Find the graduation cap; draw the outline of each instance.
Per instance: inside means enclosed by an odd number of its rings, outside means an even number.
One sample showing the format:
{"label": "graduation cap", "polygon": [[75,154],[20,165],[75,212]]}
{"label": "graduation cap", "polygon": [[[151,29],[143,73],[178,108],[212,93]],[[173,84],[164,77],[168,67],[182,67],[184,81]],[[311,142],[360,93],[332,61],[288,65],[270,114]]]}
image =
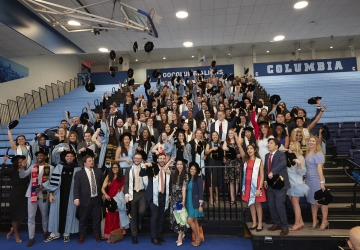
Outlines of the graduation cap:
{"label": "graduation cap", "polygon": [[213,69],[213,72],[211,73],[216,74],[218,71],[218,69]]}
{"label": "graduation cap", "polygon": [[115,212],[117,209],[117,202],[112,198],[109,200],[105,199],[104,204],[104,205],[107,210],[107,211],[111,212]]}
{"label": "graduation cap", "polygon": [[211,63],[211,66],[212,68],[216,66],[216,61],[214,59]]}
{"label": "graduation cap", "polygon": [[131,202],[127,202],[126,205],[126,213],[129,218],[133,218],[131,216]]}
{"label": "graduation cap", "polygon": [[119,57],[118,62],[120,65],[123,63],[123,58],[121,57]]}
{"label": "graduation cap", "polygon": [[67,115],[70,119],[70,112],[69,111],[65,111],[67,112]]}
{"label": "graduation cap", "polygon": [[92,150],[88,148],[86,148],[85,151],[84,151],[80,153],[81,157],[82,158],[86,156],[87,155],[91,156],[92,157],[96,156],[95,155],[93,151],[94,150]]}
{"label": "graduation cap", "polygon": [[234,80],[234,76],[235,75],[231,74],[227,77],[227,81],[233,81]]}
{"label": "graduation cap", "polygon": [[134,85],[134,78],[131,78],[128,82],[128,86],[130,86]]}
{"label": "graduation cap", "polygon": [[252,127],[248,126],[243,129],[245,131],[250,131],[251,132],[255,129]]}
{"label": "graduation cap", "polygon": [[255,90],[255,85],[253,84],[249,84],[248,86],[247,84],[248,92],[251,92]]}
{"label": "graduation cap", "polygon": [[279,95],[272,95],[270,98],[270,103],[273,104],[278,104],[281,99]]}
{"label": "graduation cap", "polygon": [[327,205],[333,202],[333,197],[328,190],[324,190],[324,191],[321,189],[314,193],[314,198],[318,204],[325,205]]}
{"label": "graduation cap", "polygon": [[177,105],[181,106],[180,105],[182,104],[182,100],[178,100]]}
{"label": "graduation cap", "polygon": [[160,70],[154,70],[152,73],[153,78],[157,78],[162,74],[158,71]]}
{"label": "graduation cap", "polygon": [[147,166],[146,169],[146,174],[147,176],[156,177],[158,174],[160,169],[159,168],[156,163],[155,164],[153,161],[152,166]]}
{"label": "graduation cap", "polygon": [[39,149],[35,154],[36,157],[38,154],[42,154],[46,156],[50,153],[49,152],[42,148],[39,148]]}
{"label": "graduation cap", "polygon": [[296,124],[297,119],[298,120],[303,120],[301,121],[305,122],[305,117],[294,117],[293,119]]}
{"label": "graduation cap", "polygon": [[229,147],[228,146],[229,150],[227,151],[225,151],[226,158],[230,159],[231,160],[235,160],[237,156],[237,154],[235,148]]}
{"label": "graduation cap", "polygon": [[190,69],[189,71],[189,75],[190,77],[193,76],[193,70]]}
{"label": "graduation cap", "polygon": [[154,95],[155,98],[159,97],[161,95],[160,91],[157,91]]}
{"label": "graduation cap", "polygon": [[137,150],[136,149],[136,153],[139,153],[142,157],[143,161],[146,161],[148,157],[148,156],[144,150],[139,150],[141,151]]}
{"label": "graduation cap", "polygon": [[247,75],[249,71],[249,68],[244,68],[244,74]]}
{"label": "graduation cap", "polygon": [[280,126],[284,128],[285,130],[286,125],[285,124],[279,123],[275,122],[277,123],[274,123],[274,127],[277,128],[275,127]]}
{"label": "graduation cap", "polygon": [[201,70],[197,69],[196,73],[197,72],[198,75],[199,73],[201,75],[202,74]]}
{"label": "graduation cap", "polygon": [[268,178],[267,177],[267,181],[268,185],[274,189],[280,190],[281,189],[285,186],[284,177],[280,176],[282,175],[276,174],[274,174],[272,179]]}
{"label": "graduation cap", "polygon": [[227,74],[226,73],[222,75],[222,79],[226,80],[225,79],[227,78]]}
{"label": "graduation cap", "polygon": [[153,50],[154,46],[153,42],[148,41],[144,46],[144,50],[149,53],[150,52]]}
{"label": "graduation cap", "polygon": [[182,78],[186,77],[185,76],[185,73],[183,71],[182,73]]}
{"label": "graduation cap", "polygon": [[177,158],[176,157],[175,162],[180,161],[182,161],[184,165],[188,164],[188,161],[186,159],[182,158]]}
{"label": "graduation cap", "polygon": [[114,67],[110,67],[109,72],[110,70],[110,75],[113,77],[115,77],[116,73],[115,72],[115,68]]}
{"label": "graduation cap", "polygon": [[176,138],[180,132],[181,133],[185,134],[185,130],[181,128],[177,128],[176,133]]}
{"label": "graduation cap", "polygon": [[186,78],[185,80],[185,84],[187,87],[188,83],[189,78]]}
{"label": "graduation cap", "polygon": [[134,42],[133,47],[133,51],[136,53],[138,50],[138,46],[137,42]]}
{"label": "graduation cap", "polygon": [[194,161],[193,161],[189,163],[189,170],[192,166],[196,166],[194,167],[198,170],[196,171],[200,171],[200,167],[198,163]]}
{"label": "graduation cap", "polygon": [[295,116],[296,113],[297,115],[298,109],[297,107],[293,107],[293,108],[290,113],[290,115],[293,119]]}
{"label": "graduation cap", "polygon": [[291,153],[286,151],[285,153],[287,160],[287,167],[289,167],[289,168],[295,165],[296,164],[293,160],[297,159],[297,157],[295,153]]}
{"label": "graduation cap", "polygon": [[110,53],[110,59],[115,61],[116,59],[116,54],[114,50],[111,50]]}
{"label": "graduation cap", "polygon": [[217,150],[212,152],[211,155],[212,153],[212,158],[215,160],[222,160],[224,156],[224,151],[221,146],[220,144],[216,146],[219,148]]}
{"label": "graduation cap", "polygon": [[81,124],[87,124],[88,123],[90,119],[88,113],[85,112],[81,114],[80,119]]}
{"label": "graduation cap", "polygon": [[134,72],[132,68],[129,68],[127,72],[127,74],[128,78],[132,78],[134,74]]}
{"label": "graduation cap", "polygon": [[322,138],[325,140],[329,140],[330,138],[330,133],[328,127],[325,125],[323,125],[322,128]]}
{"label": "graduation cap", "polygon": [[180,201],[176,201],[176,202],[173,206],[174,211],[177,211],[182,210],[183,207],[182,202],[184,201],[178,200]]}
{"label": "graduation cap", "polygon": [[246,103],[245,105],[244,101],[241,101],[237,103],[235,107],[235,108],[239,108],[246,109]]}
{"label": "graduation cap", "polygon": [[314,105],[312,104],[317,104],[317,100],[321,100],[323,98],[318,96],[317,97],[313,97],[309,99],[308,100],[308,104]]}
{"label": "graduation cap", "polygon": [[270,122],[268,121],[262,121],[258,122],[258,124],[259,126],[264,125],[268,125],[270,128]]}
{"label": "graduation cap", "polygon": [[216,86],[212,86],[214,87],[207,89],[207,93],[210,94],[211,92],[216,91]]}
{"label": "graduation cap", "polygon": [[85,89],[89,92],[94,92],[96,88],[95,89],[95,85],[90,81],[85,85]]}
{"label": "graduation cap", "polygon": [[204,145],[202,141],[199,141],[197,145],[197,154],[201,155],[202,152],[204,148]]}
{"label": "graduation cap", "polygon": [[243,101],[248,100],[249,102],[250,103],[251,103],[251,99],[250,98],[246,96],[247,97],[244,97]]}
{"label": "graduation cap", "polygon": [[8,129],[11,130],[15,128],[19,123],[19,121],[18,120],[14,120],[10,122],[8,126]]}
{"label": "graduation cap", "polygon": [[25,160],[26,158],[26,156],[20,155],[15,155],[17,156],[13,156],[11,159],[11,161],[13,164],[20,159]]}
{"label": "graduation cap", "polygon": [[65,158],[68,154],[72,154],[76,159],[76,154],[72,151],[66,151],[66,150],[60,153],[60,158],[62,162],[66,162]]}
{"label": "graduation cap", "polygon": [[179,83],[181,79],[181,77],[179,76],[177,76],[176,81]]}
{"label": "graduation cap", "polygon": [[276,108],[276,112],[277,114],[282,113],[281,107],[278,105]]}
{"label": "graduation cap", "polygon": [[[44,140],[49,140],[49,136],[47,134],[43,133],[41,133],[39,137],[39,138],[43,137],[46,139]],[[38,135],[36,134],[35,134],[36,136]]]}

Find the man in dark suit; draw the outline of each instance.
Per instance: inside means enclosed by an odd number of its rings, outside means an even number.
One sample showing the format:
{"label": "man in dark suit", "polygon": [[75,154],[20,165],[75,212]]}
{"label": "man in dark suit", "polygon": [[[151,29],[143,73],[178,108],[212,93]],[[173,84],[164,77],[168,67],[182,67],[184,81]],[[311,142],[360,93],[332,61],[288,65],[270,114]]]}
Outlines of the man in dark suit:
{"label": "man in dark suit", "polygon": [[289,231],[286,210],[285,205],[285,201],[287,193],[287,189],[289,189],[290,185],[287,171],[286,156],[284,152],[278,150],[281,144],[278,140],[274,138],[270,138],[268,141],[268,149],[270,153],[266,154],[265,159],[265,165],[264,169],[267,179],[271,179],[277,174],[284,178],[284,187],[281,189],[275,189],[267,185],[267,181],[264,181],[264,186],[266,190],[267,200],[271,216],[274,223],[272,227],[268,228],[269,231],[281,230],[280,235],[288,235]]}
{"label": "man in dark suit", "polygon": [[148,117],[146,121],[146,126],[142,126],[139,131],[140,135],[146,127],[149,131],[152,142],[157,143],[159,136],[159,134],[157,129],[156,127],[155,129],[153,125],[154,121],[153,117]]}
{"label": "man in dark suit", "polygon": [[169,169],[170,161],[165,165],[166,158],[165,154],[159,154],[157,158],[158,164],[147,163],[141,168],[140,173],[141,177],[148,176],[148,185],[145,194],[145,199],[148,203],[151,210],[151,242],[155,245],[162,245],[162,242],[165,242],[161,235],[165,215],[165,211],[168,207],[170,199],[171,191],[171,177]]}
{"label": "man in dark suit", "polygon": [[92,157],[87,155],[82,158],[84,165],[84,169],[76,173],[74,177],[74,206],[80,206],[81,214],[79,225],[79,235],[78,244],[83,244],[87,230],[88,219],[91,214],[93,231],[97,242],[101,242],[101,206],[102,202],[101,189],[103,182],[103,176],[102,172],[100,168],[94,168],[94,161]]}
{"label": "man in dark suit", "polygon": [[107,120],[110,128],[111,125],[114,129],[116,127],[116,123],[119,118],[122,118],[116,115],[118,115],[117,112],[116,112],[112,109],[109,110],[109,115],[107,116]]}
{"label": "man in dark suit", "polygon": [[209,110],[212,117],[213,115],[212,111],[208,109],[208,105],[207,105],[206,101],[202,101],[201,104],[201,110],[198,111],[195,116],[195,119],[198,125],[199,123],[200,125],[201,121],[205,120],[206,117],[205,112],[207,110]]}
{"label": "man in dark suit", "polygon": [[117,139],[118,143],[120,138],[120,137],[123,133],[128,132],[129,132],[129,130],[124,128],[124,126],[123,128],[124,123],[122,119],[118,119],[116,122],[115,135]]}
{"label": "man in dark suit", "polygon": [[232,123],[227,121],[225,118],[225,114],[224,111],[220,111],[220,109],[217,113],[217,116],[218,120],[210,125],[210,131],[211,135],[215,130],[218,133],[221,140],[223,142],[226,140],[227,134],[229,130],[229,129],[233,127]]}
{"label": "man in dark suit", "polygon": [[[148,184],[148,177],[139,177],[140,169],[146,164],[142,164],[143,159],[141,153],[135,153],[133,160],[133,165],[129,168],[126,169],[125,176],[124,192],[125,196],[125,201],[131,203],[131,213],[130,224],[132,236],[133,237],[132,242],[134,244],[138,244],[137,234],[138,228],[138,224],[141,229],[141,222],[145,213],[146,208],[145,193],[145,188]],[[150,166],[151,166],[151,163],[146,163]]]}
{"label": "man in dark suit", "polygon": [[192,108],[194,112],[194,116],[196,117],[196,114],[200,111],[202,110],[202,98],[203,97],[199,96],[197,98],[197,103],[194,104]]}
{"label": "man in dark suit", "polygon": [[85,152],[88,149],[92,150],[95,156],[95,159],[98,159],[99,149],[96,143],[92,142],[91,139],[91,133],[87,132],[84,135],[84,141],[78,144],[77,147],[78,161],[78,165],[82,167],[83,165],[82,157],[81,154]]}

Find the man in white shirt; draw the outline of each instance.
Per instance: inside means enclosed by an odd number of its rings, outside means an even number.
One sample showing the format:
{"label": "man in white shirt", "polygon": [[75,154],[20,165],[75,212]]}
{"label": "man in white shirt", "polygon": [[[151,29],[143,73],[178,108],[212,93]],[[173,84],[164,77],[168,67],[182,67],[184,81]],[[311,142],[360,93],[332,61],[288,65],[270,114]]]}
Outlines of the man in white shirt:
{"label": "man in white shirt", "polygon": [[220,138],[222,142],[226,140],[227,134],[229,129],[232,128],[232,123],[230,123],[225,119],[225,115],[224,111],[220,111],[220,109],[217,113],[218,120],[214,123],[211,124],[211,131],[210,129],[211,134],[215,131],[218,133]]}

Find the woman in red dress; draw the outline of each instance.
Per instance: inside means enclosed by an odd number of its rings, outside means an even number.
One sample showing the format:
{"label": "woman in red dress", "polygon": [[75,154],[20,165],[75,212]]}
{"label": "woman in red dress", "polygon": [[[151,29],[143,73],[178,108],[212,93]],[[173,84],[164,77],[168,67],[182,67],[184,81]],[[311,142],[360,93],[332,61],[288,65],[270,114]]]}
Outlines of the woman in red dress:
{"label": "woman in red dress", "polygon": [[[262,221],[262,209],[261,202],[266,202],[266,198],[265,193],[262,189],[263,188],[264,174],[264,166],[259,156],[257,146],[254,144],[249,144],[246,148],[247,153],[243,149],[243,147],[239,147],[240,151],[244,164],[244,170],[242,188],[242,200],[248,202],[248,206],[249,206],[253,223],[249,230],[256,229],[257,233],[263,230]],[[244,140],[239,136],[240,144],[241,146]]]}
{"label": "woman in red dress", "polygon": [[[118,163],[114,162],[112,165],[111,170],[106,177],[102,186],[102,192],[104,196],[105,199],[109,200],[115,196],[119,192],[123,190],[123,186],[124,184],[125,178],[122,173],[122,169],[120,167]],[[119,214],[118,210],[113,212],[107,211],[105,219],[104,234],[105,238],[107,238],[109,243],[110,232],[119,228],[120,228],[120,223]]]}

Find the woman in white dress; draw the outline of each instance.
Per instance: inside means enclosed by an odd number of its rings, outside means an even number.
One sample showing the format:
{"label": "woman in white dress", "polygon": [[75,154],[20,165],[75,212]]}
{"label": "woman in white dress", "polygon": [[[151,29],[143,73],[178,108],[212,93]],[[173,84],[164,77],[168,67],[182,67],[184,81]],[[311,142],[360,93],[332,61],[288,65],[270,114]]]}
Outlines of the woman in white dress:
{"label": "woman in white dress", "polygon": [[262,161],[263,162],[265,162],[265,155],[270,152],[269,151],[267,147],[269,138],[274,138],[272,131],[272,130],[268,121],[262,121],[258,123],[260,131],[258,140],[257,142],[259,150],[259,154]]}

